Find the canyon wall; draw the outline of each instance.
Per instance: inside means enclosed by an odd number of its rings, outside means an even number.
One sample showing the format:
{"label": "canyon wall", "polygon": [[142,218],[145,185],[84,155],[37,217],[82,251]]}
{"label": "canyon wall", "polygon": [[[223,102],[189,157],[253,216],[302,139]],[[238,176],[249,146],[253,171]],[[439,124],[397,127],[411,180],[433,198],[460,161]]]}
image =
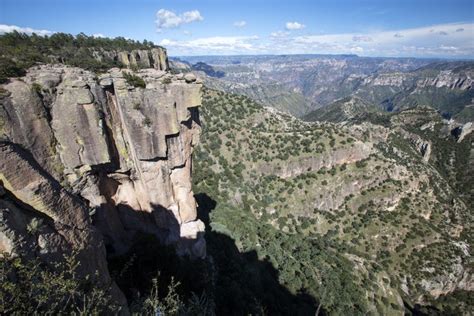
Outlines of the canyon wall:
{"label": "canyon wall", "polygon": [[105,50],[101,49],[93,51],[93,55],[99,62],[106,58],[120,62],[124,66],[128,68],[153,68],[159,70],[165,71],[169,70],[169,66],[167,53],[165,48],[159,47],[148,49],[137,49],[129,51],[125,51]]}
{"label": "canyon wall", "polygon": [[110,282],[106,261],[106,250],[111,255],[125,253],[141,234],[154,235],[161,243],[174,245],[178,254],[198,258],[205,257],[204,224],[196,218],[196,204],[191,187],[192,151],[199,139],[200,127],[198,108],[201,103],[201,85],[194,76],[172,75],[159,67],[140,70],[130,78],[122,70],[114,68],[99,76],[86,70],[60,65],[41,65],[29,69],[25,77],[14,79],[0,88],[0,252],[26,256],[38,256],[47,262],[77,250],[84,274],[92,274],[97,270],[104,285]]}

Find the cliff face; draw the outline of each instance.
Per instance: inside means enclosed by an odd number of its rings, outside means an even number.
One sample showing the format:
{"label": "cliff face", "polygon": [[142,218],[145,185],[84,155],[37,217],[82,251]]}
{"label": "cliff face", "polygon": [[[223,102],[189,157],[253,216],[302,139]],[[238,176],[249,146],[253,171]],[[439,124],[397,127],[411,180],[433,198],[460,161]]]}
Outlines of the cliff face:
{"label": "cliff face", "polygon": [[130,86],[120,69],[112,69],[98,78],[91,72],[62,65],[44,65],[30,69],[25,77],[12,80],[0,88],[0,182],[1,186],[0,215],[2,219],[0,227],[0,251],[29,256],[38,255],[46,259],[68,253],[73,249],[79,252],[84,273],[93,274],[97,269],[104,283],[110,282],[105,259],[105,246],[112,254],[124,253],[138,233],[152,234],[164,243],[175,245],[178,253],[198,257],[205,257],[204,224],[196,218],[196,205],[191,188],[192,150],[199,139],[200,131],[198,108],[201,103],[201,84],[192,76],[172,75],[160,69],[144,69],[136,74],[146,82],[146,88]]}
{"label": "cliff face", "polygon": [[128,51],[121,51],[99,50],[94,51],[93,54],[96,59],[100,61],[105,58],[107,58],[121,62],[125,66],[129,68],[131,67],[142,68],[152,68],[165,71],[169,70],[168,59],[166,49],[159,47],[148,49],[139,49]]}

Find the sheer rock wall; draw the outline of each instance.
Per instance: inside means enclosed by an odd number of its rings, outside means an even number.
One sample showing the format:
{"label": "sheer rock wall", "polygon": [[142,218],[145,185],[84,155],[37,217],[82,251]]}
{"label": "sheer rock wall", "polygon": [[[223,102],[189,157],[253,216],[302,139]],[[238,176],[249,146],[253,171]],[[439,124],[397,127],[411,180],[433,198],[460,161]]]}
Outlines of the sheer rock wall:
{"label": "sheer rock wall", "polygon": [[201,84],[195,79],[171,74],[158,68],[143,69],[135,74],[144,80],[146,87],[135,87],[125,79],[121,69],[112,69],[99,77],[88,71],[62,65],[44,65],[31,68],[25,77],[11,80],[0,88],[0,252],[43,257],[46,261],[77,249],[81,258],[84,274],[92,274],[97,270],[105,285],[110,281],[105,258],[106,248],[110,254],[121,254],[128,250],[137,236],[144,233],[156,236],[161,242],[174,245],[178,253],[196,258],[205,256],[204,225],[197,217],[196,205],[191,186],[192,150],[199,140],[200,128],[198,108],[201,103]]}

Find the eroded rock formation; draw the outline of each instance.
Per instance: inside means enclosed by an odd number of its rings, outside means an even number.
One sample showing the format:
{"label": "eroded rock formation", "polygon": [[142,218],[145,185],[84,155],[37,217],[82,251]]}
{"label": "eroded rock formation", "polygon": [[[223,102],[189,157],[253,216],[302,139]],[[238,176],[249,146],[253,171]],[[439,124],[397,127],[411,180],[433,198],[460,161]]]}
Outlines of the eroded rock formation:
{"label": "eroded rock formation", "polygon": [[92,72],[62,65],[42,65],[30,69],[25,77],[11,80],[0,89],[0,174],[1,193],[0,208],[0,251],[31,256],[56,257],[74,250],[78,250],[86,274],[99,271],[104,283],[110,282],[105,259],[105,248],[112,254],[120,254],[127,250],[139,234],[152,234],[164,243],[175,245],[178,253],[196,258],[205,256],[204,224],[196,218],[196,204],[191,187],[192,150],[199,139],[200,131],[198,108],[201,103],[201,84],[193,78],[172,75],[159,67],[141,70],[136,75],[144,80],[146,87],[135,87],[131,81],[127,81],[121,69],[112,69],[98,78]]}
{"label": "eroded rock formation", "polygon": [[107,58],[118,61],[128,68],[153,68],[159,70],[165,71],[169,70],[168,59],[166,49],[159,47],[148,49],[138,49],[130,51],[121,51],[99,50],[92,52],[95,58],[100,61],[104,58]]}

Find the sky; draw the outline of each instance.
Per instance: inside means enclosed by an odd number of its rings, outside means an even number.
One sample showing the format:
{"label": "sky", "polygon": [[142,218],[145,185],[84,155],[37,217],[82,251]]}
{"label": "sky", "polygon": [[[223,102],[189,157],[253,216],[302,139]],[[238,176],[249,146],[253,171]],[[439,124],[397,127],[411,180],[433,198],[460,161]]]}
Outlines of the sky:
{"label": "sky", "polygon": [[80,0],[0,0],[0,33],[16,30],[28,33],[34,32],[45,35],[60,32],[75,34],[82,32],[89,35],[111,37],[121,36],[138,40],[147,39],[167,48],[170,56],[197,55],[280,54],[356,54],[362,56],[376,56],[474,59],[474,0],[283,0],[171,0],[167,1],[151,0]]}

